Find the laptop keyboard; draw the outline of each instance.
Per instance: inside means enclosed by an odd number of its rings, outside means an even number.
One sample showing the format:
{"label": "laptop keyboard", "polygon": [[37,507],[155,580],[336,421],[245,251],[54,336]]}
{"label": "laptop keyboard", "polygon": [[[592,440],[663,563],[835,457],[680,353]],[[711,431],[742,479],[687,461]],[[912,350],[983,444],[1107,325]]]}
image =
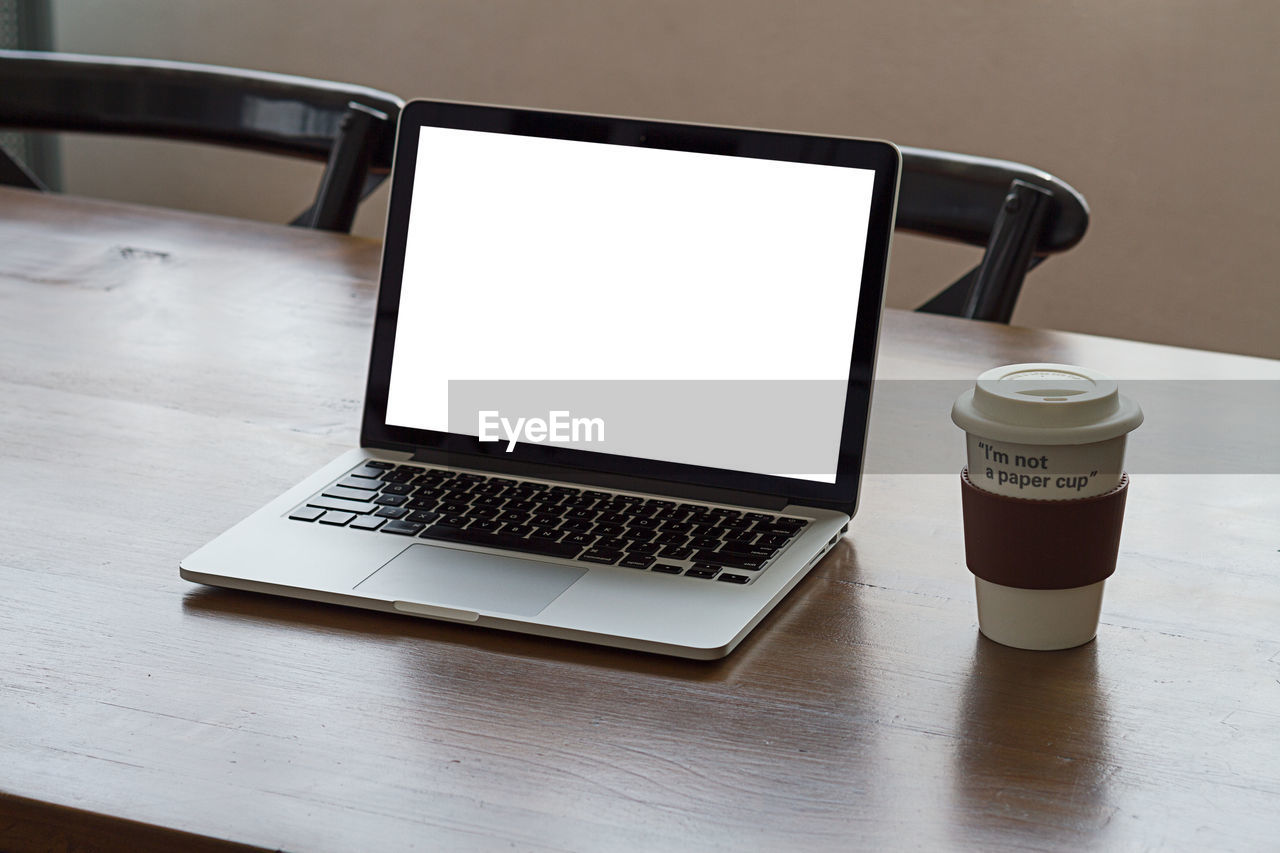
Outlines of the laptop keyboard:
{"label": "laptop keyboard", "polygon": [[698,503],[658,499],[630,494],[429,467],[370,461],[358,466],[289,514],[293,520],[434,541],[481,546],[500,550],[735,584],[747,584],[769,565],[808,523],[807,519]]}

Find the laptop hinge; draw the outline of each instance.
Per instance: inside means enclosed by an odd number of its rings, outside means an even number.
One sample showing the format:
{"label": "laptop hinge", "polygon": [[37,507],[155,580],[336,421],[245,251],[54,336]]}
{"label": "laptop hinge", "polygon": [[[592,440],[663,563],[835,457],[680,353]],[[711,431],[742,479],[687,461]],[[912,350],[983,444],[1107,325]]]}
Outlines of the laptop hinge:
{"label": "laptop hinge", "polygon": [[593,471],[485,456],[462,454],[430,449],[418,449],[413,454],[411,461],[476,469],[510,475],[562,481],[617,490],[659,494],[711,503],[720,503],[774,510],[780,510],[789,503],[785,496],[718,488],[597,471]]}

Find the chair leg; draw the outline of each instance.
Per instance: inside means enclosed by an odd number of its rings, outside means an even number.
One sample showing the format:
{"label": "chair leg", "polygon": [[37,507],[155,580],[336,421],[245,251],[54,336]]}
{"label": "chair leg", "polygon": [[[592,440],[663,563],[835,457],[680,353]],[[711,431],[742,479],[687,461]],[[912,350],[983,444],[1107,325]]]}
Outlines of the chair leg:
{"label": "chair leg", "polygon": [[[929,313],[957,317],[964,317],[963,311],[969,294],[973,288],[973,284],[982,267],[980,263],[923,304],[913,310],[920,313]],[[1035,268],[1046,259],[1047,255],[1035,255],[1028,262],[1026,273]]]}
{"label": "chair leg", "polygon": [[980,267],[981,266],[977,266],[914,310],[918,312],[960,317],[966,300]]}
{"label": "chair leg", "polygon": [[1049,191],[1020,180],[1013,180],[996,220],[986,251],[961,310],[961,317],[1009,323],[1026,273],[1029,269],[1045,216],[1052,202],[1052,195]]}
{"label": "chair leg", "polygon": [[373,129],[377,123],[389,121],[385,114],[351,101],[344,116],[314,203],[310,211],[310,221],[300,223],[316,229],[349,233],[365,185],[374,139]]}
{"label": "chair leg", "polygon": [[48,191],[48,187],[22,163],[10,154],[4,147],[0,145],[0,185],[12,186],[43,191]]}

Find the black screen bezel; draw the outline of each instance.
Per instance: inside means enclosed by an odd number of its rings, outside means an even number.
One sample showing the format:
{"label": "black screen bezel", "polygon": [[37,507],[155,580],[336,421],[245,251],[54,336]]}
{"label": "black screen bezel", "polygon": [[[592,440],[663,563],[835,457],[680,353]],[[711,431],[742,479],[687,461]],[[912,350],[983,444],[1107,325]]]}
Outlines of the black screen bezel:
{"label": "black screen bezel", "polygon": [[[570,480],[574,471],[595,472],[767,496],[786,502],[833,508],[852,514],[856,505],[868,421],[871,387],[901,162],[899,150],[888,142],[763,131],[436,101],[410,101],[400,114],[361,437],[362,446],[398,450],[444,452],[458,464],[525,463],[563,470]],[[874,170],[870,213],[835,483],[823,483],[522,442],[508,453],[505,445],[458,434],[387,425],[386,410],[418,145],[422,126],[525,135],[608,144],[670,149]],[[482,324],[485,306],[480,302],[474,321]],[[449,318],[449,322],[467,322],[465,318]]]}

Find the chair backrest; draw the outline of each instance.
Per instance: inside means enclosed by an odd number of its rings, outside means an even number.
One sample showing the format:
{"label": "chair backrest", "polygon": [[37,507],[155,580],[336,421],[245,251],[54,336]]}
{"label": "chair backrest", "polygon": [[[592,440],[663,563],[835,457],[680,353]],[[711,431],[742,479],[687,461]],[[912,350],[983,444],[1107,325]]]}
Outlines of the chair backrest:
{"label": "chair backrest", "polygon": [[1090,215],[1084,197],[1067,183],[1046,172],[1020,163],[902,146],[903,164],[896,225],[897,229],[970,244],[986,249],[982,263],[916,310],[1008,323],[1026,273],[1050,255],[1072,249],[1084,236]]}
{"label": "chair backrest", "polygon": [[[313,203],[291,224],[348,232],[357,206],[389,173],[394,145],[395,126],[403,101],[392,94],[368,88],[301,77],[191,63],[0,49],[0,126],[23,130],[81,132],[130,135],[203,142],[320,161],[327,164]],[[0,182],[42,188],[33,176],[0,151]]]}

